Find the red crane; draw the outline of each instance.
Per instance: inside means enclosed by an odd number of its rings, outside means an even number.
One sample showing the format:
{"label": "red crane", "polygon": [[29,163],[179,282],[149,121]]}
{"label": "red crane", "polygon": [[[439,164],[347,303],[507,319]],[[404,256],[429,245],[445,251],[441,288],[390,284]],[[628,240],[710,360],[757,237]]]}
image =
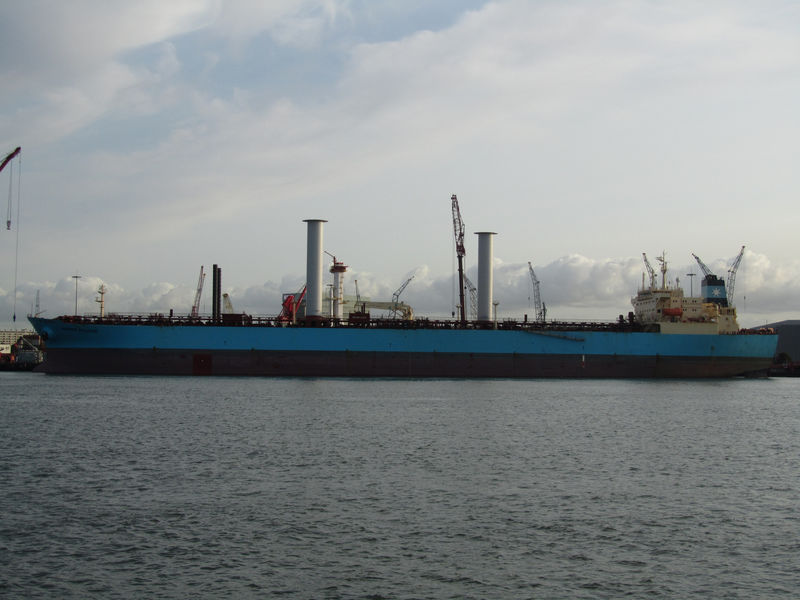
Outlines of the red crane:
{"label": "red crane", "polygon": [[306,286],[304,285],[296,294],[289,294],[284,297],[282,304],[282,310],[277,319],[280,322],[294,322],[296,317],[297,310],[302,302],[306,294]]}
{"label": "red crane", "polygon": [[[17,147],[17,148],[7,155],[0,164],[0,173],[7,165],[7,164],[21,153],[21,147]],[[7,216],[7,230],[11,230],[11,212],[12,208],[11,199],[11,187],[9,187],[9,196]]]}
{"label": "red crane", "polygon": [[454,193],[451,197],[455,244],[458,261],[459,285],[460,319],[463,325],[466,321],[465,301],[464,288],[465,282],[464,282],[463,259],[465,255],[464,238],[464,232],[465,228],[462,220],[458,203],[457,197]]}

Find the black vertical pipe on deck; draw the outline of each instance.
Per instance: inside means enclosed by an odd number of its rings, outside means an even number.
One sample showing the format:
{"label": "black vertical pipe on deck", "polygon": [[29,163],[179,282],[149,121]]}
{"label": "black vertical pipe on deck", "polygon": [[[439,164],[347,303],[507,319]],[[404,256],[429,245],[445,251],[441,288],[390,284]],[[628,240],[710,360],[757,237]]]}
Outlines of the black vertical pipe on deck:
{"label": "black vertical pipe on deck", "polygon": [[213,263],[212,270],[212,322],[216,322],[218,317],[218,312],[217,308],[218,304],[218,300],[217,296],[218,292],[218,265]]}
{"label": "black vertical pipe on deck", "polygon": [[217,272],[216,295],[216,307],[217,319],[221,321],[221,306],[222,302],[221,285],[221,268],[217,267]]}

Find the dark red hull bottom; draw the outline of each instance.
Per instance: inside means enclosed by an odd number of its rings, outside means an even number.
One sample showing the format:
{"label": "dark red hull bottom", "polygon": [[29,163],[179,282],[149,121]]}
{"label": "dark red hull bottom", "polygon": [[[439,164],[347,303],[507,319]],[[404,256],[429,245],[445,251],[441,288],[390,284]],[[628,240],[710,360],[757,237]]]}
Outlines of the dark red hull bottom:
{"label": "dark red hull bottom", "polygon": [[598,356],[555,355],[421,353],[337,352],[195,351],[137,350],[51,349],[37,371],[53,374],[195,375],[250,376],[369,377],[422,378],[707,378],[749,375],[764,376],[772,360],[761,358]]}

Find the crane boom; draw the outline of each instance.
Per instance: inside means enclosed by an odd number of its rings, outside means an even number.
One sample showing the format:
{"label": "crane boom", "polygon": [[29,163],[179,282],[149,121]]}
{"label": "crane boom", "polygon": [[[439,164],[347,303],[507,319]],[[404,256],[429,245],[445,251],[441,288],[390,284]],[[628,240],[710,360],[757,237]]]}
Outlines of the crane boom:
{"label": "crane boom", "polygon": [[[12,202],[12,193],[13,173],[9,183],[9,193],[7,213],[7,230],[11,230]],[[18,147],[7,155],[0,164],[0,172],[17,156],[21,154],[21,147]]]}
{"label": "crane boom", "polygon": [[646,256],[646,253],[642,253],[644,263],[649,275],[650,283],[650,288],[653,289],[656,287],[656,275],[654,270],[652,266],[649,262]]}
{"label": "crane boom", "polygon": [[386,310],[392,312],[392,318],[397,318],[398,314],[402,320],[413,320],[413,308],[403,302],[390,302],[382,301],[362,300],[358,305],[361,312],[366,312],[367,309],[372,308],[380,310]]}
{"label": "crane boom", "polygon": [[460,212],[457,196],[454,193],[451,197],[451,201],[455,241],[455,245],[458,262],[460,317],[462,323],[466,323],[465,294],[464,296],[465,278],[463,267],[463,260],[465,255],[464,236],[465,227]]}
{"label": "crane boom", "polygon": [[197,318],[199,314],[199,307],[204,283],[205,275],[203,266],[201,266],[200,271],[199,277],[196,289],[194,300],[191,311],[191,318]]}
{"label": "crane boom", "polygon": [[534,272],[531,262],[529,261],[528,263],[530,275],[534,292],[534,305],[536,316],[535,315],[536,321],[544,322],[545,318],[545,310],[541,299],[540,290],[540,283]]}
{"label": "crane boom", "polygon": [[464,280],[466,288],[469,290],[470,310],[470,316],[472,320],[477,320],[478,316],[478,306],[477,289],[468,277],[464,274]]}
{"label": "crane boom", "polygon": [[0,173],[5,168],[10,161],[21,153],[21,147],[17,147],[17,148],[7,155],[4,159],[0,165]]}
{"label": "crane boom", "polygon": [[732,305],[736,275],[737,272],[742,260],[745,247],[743,245],[740,251],[728,272],[727,285],[726,284],[728,300]]}
{"label": "crane boom", "polygon": [[709,276],[710,275],[714,277],[716,276],[711,272],[711,271],[705,264],[696,254],[692,253],[692,255],[695,259],[699,265],[705,276]]}
{"label": "crane boom", "polygon": [[696,254],[692,253],[692,255],[695,259],[703,272],[704,276],[701,282],[701,296],[704,302],[708,302],[717,304],[722,307],[728,307],[728,302],[726,288],[726,282],[713,273],[701,259]]}
{"label": "crane boom", "polygon": [[398,312],[399,312],[399,308],[402,303],[399,302],[399,297],[404,290],[407,286],[414,278],[413,274],[393,293],[392,300],[392,314],[393,318],[396,317]]}
{"label": "crane boom", "polygon": [[393,302],[397,302],[399,299],[400,294],[402,293],[407,286],[414,278],[413,274],[412,276],[407,279],[393,294]]}

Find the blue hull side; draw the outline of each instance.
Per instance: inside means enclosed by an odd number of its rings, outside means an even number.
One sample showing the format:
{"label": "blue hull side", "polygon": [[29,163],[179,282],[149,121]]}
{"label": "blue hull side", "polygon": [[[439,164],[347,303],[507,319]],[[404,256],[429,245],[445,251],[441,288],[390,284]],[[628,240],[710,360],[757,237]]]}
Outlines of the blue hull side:
{"label": "blue hull side", "polygon": [[668,335],[656,333],[593,331],[505,331],[501,330],[336,328],[80,324],[53,319],[30,318],[35,329],[46,337],[47,359],[39,369],[49,373],[120,373],[300,376],[443,377],[727,377],[762,371],[769,367],[778,341],[776,335]]}

